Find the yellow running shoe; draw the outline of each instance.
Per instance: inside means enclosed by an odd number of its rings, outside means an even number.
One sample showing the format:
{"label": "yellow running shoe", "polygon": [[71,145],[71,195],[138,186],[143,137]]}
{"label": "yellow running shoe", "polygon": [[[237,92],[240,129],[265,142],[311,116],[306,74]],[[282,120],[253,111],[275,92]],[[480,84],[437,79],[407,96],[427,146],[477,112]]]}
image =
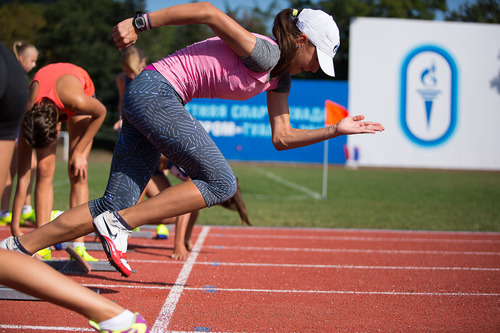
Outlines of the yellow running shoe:
{"label": "yellow running shoe", "polygon": [[95,262],[99,260],[93,257],[87,252],[86,247],[82,246],[79,246],[74,249],[85,261]]}
{"label": "yellow running shoe", "polygon": [[[10,212],[8,212],[2,213],[2,216],[0,216],[0,224],[1,226],[5,226],[7,224],[11,223],[12,219],[12,214]],[[6,215],[3,215],[4,214]]]}
{"label": "yellow running shoe", "polygon": [[51,250],[50,248],[46,248],[37,252],[37,254],[41,256],[43,260],[50,260],[51,258]]}
{"label": "yellow running shoe", "polygon": [[91,320],[90,319],[89,324],[99,332],[102,333],[148,333],[150,332],[149,327],[147,323],[143,317],[138,313],[134,313],[134,321],[131,326],[125,329],[119,330],[114,330],[101,329],[98,323],[95,322]]}
{"label": "yellow running shoe", "polygon": [[157,226],[156,230],[157,234],[156,238],[159,239],[168,239],[169,237],[169,229],[163,224],[161,224]]}
{"label": "yellow running shoe", "polygon": [[50,219],[51,221],[55,219],[59,216],[64,213],[64,211],[56,210],[52,210],[51,213]]}
{"label": "yellow running shoe", "polygon": [[35,216],[35,212],[36,211],[32,210],[28,213],[21,213],[20,220],[20,222],[24,224],[27,221],[33,222],[34,223],[36,221]]}

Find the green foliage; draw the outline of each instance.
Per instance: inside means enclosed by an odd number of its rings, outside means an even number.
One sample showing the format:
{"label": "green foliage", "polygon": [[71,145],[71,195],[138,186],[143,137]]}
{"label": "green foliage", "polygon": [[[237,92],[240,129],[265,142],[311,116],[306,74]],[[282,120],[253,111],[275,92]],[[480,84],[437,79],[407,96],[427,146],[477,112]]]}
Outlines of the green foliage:
{"label": "green foliage", "polygon": [[38,32],[44,27],[46,22],[43,14],[45,10],[46,6],[34,3],[20,4],[17,2],[12,3],[7,3],[0,7],[0,15],[2,23],[2,27],[0,30],[0,39],[7,47],[11,48],[16,41],[22,40],[31,44],[36,45],[37,41]]}
{"label": "green foliage", "polygon": [[[107,107],[107,115],[104,123],[94,141],[94,145],[109,149],[113,148],[116,136],[112,129],[113,124],[118,118],[118,94],[115,82],[116,76],[122,71],[119,62],[119,53],[112,39],[112,28],[122,20],[132,16],[139,10],[144,11],[146,0],[52,0],[50,1],[23,1],[22,4],[16,1],[4,3],[0,7],[0,16],[2,20],[1,40],[10,48],[16,40],[22,40],[34,44],[39,50],[39,57],[36,70],[50,63],[59,62],[68,62],[82,67],[89,73],[96,87],[96,97]],[[208,27],[200,25],[164,27],[141,33],[136,45],[144,51],[148,63],[156,61],[188,45],[213,36],[213,32]],[[236,8],[229,13],[249,30],[265,34],[266,21],[270,14],[264,8],[254,12]],[[276,6],[277,1],[275,0],[268,7]]]}
{"label": "green foliage", "polygon": [[[446,11],[446,0],[352,0],[323,0],[316,2],[308,0],[291,0],[290,5],[294,8],[312,8],[321,9],[333,16],[339,28],[340,32],[341,45],[335,57],[335,65],[336,79],[341,80],[348,80],[348,74],[349,31],[349,25],[352,19],[356,17],[376,17],[397,18],[420,19],[431,20],[435,18],[436,11]],[[319,76],[318,74],[302,73],[301,78],[319,78],[327,78],[327,75]]]}
{"label": "green foliage", "polygon": [[500,2],[497,0],[477,0],[477,3],[469,3],[461,4],[457,10],[449,13],[445,16],[445,19],[451,21],[473,22],[488,23],[500,23]]}
{"label": "green foliage", "polygon": [[115,46],[111,36],[113,26],[123,19],[128,17],[142,6],[145,1],[132,1],[118,2],[111,0],[67,0],[56,2],[48,6],[44,14],[46,25],[40,30],[36,45],[41,51],[38,68],[49,63],[60,62],[69,62],[84,68],[89,74],[96,87],[96,96],[106,107],[108,112],[104,125],[95,138],[97,145],[112,147],[117,136],[112,132],[112,125],[118,118],[118,113],[116,109],[117,101],[117,93],[115,83],[115,77],[121,70],[119,63],[119,53]]}
{"label": "green foliage", "polygon": [[241,6],[230,8],[227,2],[225,6],[225,12],[234,19],[247,30],[256,33],[264,35],[272,36],[272,27],[275,15],[274,13],[278,12],[282,9],[278,0],[273,0],[268,3],[267,7],[263,8],[259,7],[257,2],[252,10],[246,10]]}

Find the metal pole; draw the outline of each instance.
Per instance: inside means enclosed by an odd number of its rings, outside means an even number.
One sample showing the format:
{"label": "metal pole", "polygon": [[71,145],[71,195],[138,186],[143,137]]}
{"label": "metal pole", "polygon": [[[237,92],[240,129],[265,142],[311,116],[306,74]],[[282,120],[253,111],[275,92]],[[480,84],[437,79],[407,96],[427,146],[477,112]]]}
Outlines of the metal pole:
{"label": "metal pole", "polygon": [[324,151],[323,170],[323,175],[322,194],[322,198],[324,201],[327,197],[327,190],[328,170],[328,140],[324,140]]}

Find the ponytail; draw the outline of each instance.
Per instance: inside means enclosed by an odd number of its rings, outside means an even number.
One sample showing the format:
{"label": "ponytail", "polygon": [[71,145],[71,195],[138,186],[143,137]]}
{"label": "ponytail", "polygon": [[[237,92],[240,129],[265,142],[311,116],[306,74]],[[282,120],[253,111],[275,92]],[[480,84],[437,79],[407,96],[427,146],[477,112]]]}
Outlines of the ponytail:
{"label": "ponytail", "polygon": [[33,148],[44,148],[58,138],[57,124],[58,122],[58,109],[53,102],[45,98],[39,103],[34,105],[32,109],[27,111],[24,116],[21,128],[27,143]]}
{"label": "ponytail", "polygon": [[36,47],[33,45],[20,40],[13,43],[13,51],[17,58],[17,59],[26,52],[29,48],[34,48],[36,51]]}
{"label": "ponytail", "polygon": [[132,45],[123,50],[120,56],[120,62],[122,66],[126,66],[130,70],[136,75],[137,75],[143,70],[142,66],[142,62],[145,57],[143,51],[135,45]]}
{"label": "ponytail", "polygon": [[302,34],[296,25],[298,15],[299,11],[292,9],[284,9],[276,15],[273,26],[272,32],[280,48],[280,58],[277,64],[271,72],[271,78],[275,78],[280,77],[287,72],[287,69],[292,59],[297,51],[296,44],[296,38]]}

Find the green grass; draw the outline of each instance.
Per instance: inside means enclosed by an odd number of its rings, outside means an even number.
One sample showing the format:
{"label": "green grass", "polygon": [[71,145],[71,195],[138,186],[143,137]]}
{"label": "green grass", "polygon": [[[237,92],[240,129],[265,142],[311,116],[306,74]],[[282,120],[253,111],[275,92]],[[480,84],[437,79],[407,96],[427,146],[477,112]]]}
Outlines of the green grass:
{"label": "green grass", "polygon": [[[236,163],[231,166],[239,179],[251,222],[256,226],[351,228],[432,230],[485,231],[500,231],[500,172],[487,172],[380,169],[369,169],[347,170],[342,167],[330,167],[328,177],[328,194],[325,200],[312,198],[311,192],[322,194],[322,167],[315,165],[281,165]],[[105,188],[109,170],[109,161],[101,158],[97,161],[89,161],[89,185],[91,198],[100,197]],[[217,206],[202,211],[198,223],[216,225],[240,225],[238,213]],[[54,185],[55,209],[68,209],[69,186],[66,171],[66,162],[58,161]]]}

